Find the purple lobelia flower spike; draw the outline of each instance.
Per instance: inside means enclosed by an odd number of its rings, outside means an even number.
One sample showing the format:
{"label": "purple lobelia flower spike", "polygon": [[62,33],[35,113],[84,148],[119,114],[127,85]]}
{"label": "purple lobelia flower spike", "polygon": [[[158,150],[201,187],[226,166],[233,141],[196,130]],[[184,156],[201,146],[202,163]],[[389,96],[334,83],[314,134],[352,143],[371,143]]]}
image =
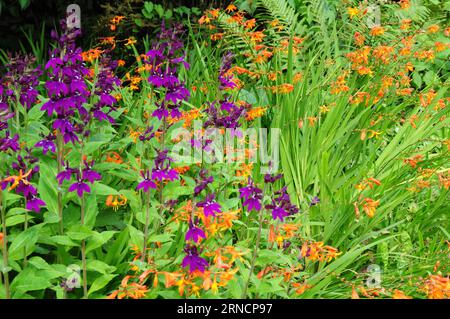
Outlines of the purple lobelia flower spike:
{"label": "purple lobelia flower spike", "polygon": [[262,190],[255,186],[253,180],[249,177],[248,181],[248,185],[242,188],[240,188],[240,198],[244,198],[244,202],[243,205],[246,206],[249,211],[253,210],[259,211],[261,208],[261,203],[263,195],[262,194]]}
{"label": "purple lobelia flower spike", "polygon": [[197,207],[202,207],[203,209],[204,215],[207,217],[212,216],[216,216],[216,213],[220,213],[221,211],[221,206],[215,200],[215,194],[213,193],[207,195],[204,201],[201,201],[196,204]]}
{"label": "purple lobelia flower spike", "polygon": [[196,246],[191,245],[187,245],[184,250],[186,254],[182,262],[182,267],[189,267],[189,270],[191,273],[197,270],[203,273],[204,272],[206,267],[209,267],[209,264],[206,260],[199,256],[198,250]]}
{"label": "purple lobelia flower spike", "polygon": [[145,172],[141,172],[141,175],[144,179],[137,185],[136,189],[137,191],[141,189],[145,192],[148,192],[150,188],[155,189],[157,188],[157,186],[155,182],[151,179],[149,170],[144,173]]}
{"label": "purple lobelia flower spike", "polygon": [[298,207],[292,204],[289,196],[287,192],[287,187],[284,187],[280,190],[274,193],[279,196],[272,199],[272,204],[266,205],[266,209],[272,209],[272,216],[274,220],[278,219],[283,222],[285,217],[293,215],[299,212]]}
{"label": "purple lobelia flower spike", "polygon": [[189,223],[189,228],[185,236],[185,240],[187,241],[192,240],[196,243],[198,243],[201,237],[202,238],[206,238],[206,236],[203,230],[196,225],[197,223],[194,224],[191,220]]}

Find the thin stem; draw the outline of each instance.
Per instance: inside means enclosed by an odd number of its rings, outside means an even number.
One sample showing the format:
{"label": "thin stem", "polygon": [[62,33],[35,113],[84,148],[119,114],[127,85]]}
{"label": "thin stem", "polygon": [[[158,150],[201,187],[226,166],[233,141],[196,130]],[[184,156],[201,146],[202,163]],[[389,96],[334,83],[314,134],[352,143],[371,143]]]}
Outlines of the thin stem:
{"label": "thin stem", "polygon": [[8,241],[7,235],[6,220],[6,216],[5,212],[6,208],[5,205],[5,201],[3,197],[3,192],[1,188],[0,189],[0,193],[1,215],[2,226],[3,238],[3,245],[2,249],[3,257],[3,271],[4,277],[5,295],[5,299],[10,299],[10,298],[9,276],[8,271],[8,249],[7,245]]}
{"label": "thin stem", "polygon": [[[88,298],[87,281],[87,277],[86,256],[86,243],[84,239],[83,239],[81,244],[82,244],[81,250],[82,256],[83,279],[83,288],[84,298],[86,299]],[[84,226],[85,212],[84,193],[81,199],[81,225]]]}
{"label": "thin stem", "polygon": [[[26,209],[25,213],[24,230],[25,232],[28,228],[28,212]],[[27,263],[27,255],[26,244],[24,247],[24,254],[23,267],[25,267]],[[27,202],[26,197],[25,199],[25,206],[26,208]]]}
{"label": "thin stem", "polygon": [[[58,174],[62,171],[63,151],[63,141],[61,133],[58,129],[56,134],[57,144],[57,160]],[[63,216],[63,214],[62,191],[58,186],[58,192],[57,196],[58,196],[57,200],[58,204],[59,228],[60,235],[63,235],[64,231]]]}
{"label": "thin stem", "polygon": [[[250,266],[249,274],[248,278],[244,287],[244,290],[241,298],[246,300],[247,296],[246,297],[248,288],[255,266],[256,259],[261,237],[262,230],[263,220],[265,210],[266,209],[262,208],[259,212],[259,219],[258,223],[259,223],[257,236],[254,248]],[[265,192],[266,190],[266,186],[264,186],[263,197],[263,201],[264,199]]]}
{"label": "thin stem", "polygon": [[145,260],[147,249],[147,245],[149,234],[149,227],[150,219],[149,215],[150,197],[150,191],[147,192],[146,205],[146,214],[144,230],[144,238],[143,247],[142,257],[141,259],[143,263]]}

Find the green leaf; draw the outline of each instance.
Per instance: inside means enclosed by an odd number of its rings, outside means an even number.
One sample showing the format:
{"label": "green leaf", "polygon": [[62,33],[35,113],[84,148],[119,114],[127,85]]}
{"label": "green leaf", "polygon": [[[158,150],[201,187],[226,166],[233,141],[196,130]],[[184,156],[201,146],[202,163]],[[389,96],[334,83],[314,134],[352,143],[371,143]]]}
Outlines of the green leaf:
{"label": "green leaf", "polygon": [[84,240],[88,238],[94,234],[94,231],[89,228],[85,226],[79,225],[74,225],[68,229],[70,230],[66,232],[66,234],[70,239],[75,240]]}
{"label": "green leaf", "polygon": [[57,245],[61,245],[70,247],[71,246],[75,247],[80,245],[76,243],[71,240],[68,236],[62,235],[55,235],[57,236],[53,236],[50,238],[52,242],[53,242]]}
{"label": "green leaf", "polygon": [[57,192],[58,186],[56,178],[57,171],[53,168],[43,161],[40,161],[40,176],[38,185],[38,189],[40,196],[45,203],[48,210],[51,214],[58,216],[58,206],[57,197],[58,199]]}
{"label": "green leaf", "polygon": [[95,249],[102,246],[103,245],[112,238],[115,233],[118,233],[115,231],[104,231],[106,232],[99,233],[95,232],[92,236],[87,242],[86,249],[86,254]]}
{"label": "green leaf", "polygon": [[25,257],[25,252],[27,256],[28,255],[33,252],[33,249],[39,237],[39,232],[44,224],[40,224],[31,227],[17,235],[12,242],[9,251],[9,258],[12,260],[17,260],[21,259]]}
{"label": "green leaf", "polygon": [[92,271],[98,272],[102,274],[106,274],[114,272],[116,269],[116,267],[112,266],[109,265],[99,260],[87,260],[86,263],[86,269]]}
{"label": "green leaf", "polygon": [[90,287],[89,292],[88,290],[88,295],[90,295],[93,293],[98,291],[106,286],[113,278],[117,276],[118,275],[112,274],[105,274],[101,276],[97,278],[96,278]]}
{"label": "green leaf", "polygon": [[171,240],[174,235],[172,234],[159,234],[157,235],[153,235],[149,237],[149,242],[166,242],[171,241]]}
{"label": "green leaf", "polygon": [[115,189],[103,184],[96,182],[95,182],[93,187],[97,195],[101,195],[105,196],[112,195],[118,195],[119,193]]}

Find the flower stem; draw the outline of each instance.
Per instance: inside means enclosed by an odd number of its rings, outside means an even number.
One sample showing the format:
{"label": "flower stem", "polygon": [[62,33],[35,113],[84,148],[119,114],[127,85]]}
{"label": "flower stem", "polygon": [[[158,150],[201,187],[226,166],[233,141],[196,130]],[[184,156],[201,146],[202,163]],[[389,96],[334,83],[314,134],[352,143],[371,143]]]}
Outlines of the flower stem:
{"label": "flower stem", "polygon": [[[81,243],[82,245],[81,249],[82,257],[83,278],[83,289],[84,299],[88,299],[87,280],[86,256],[86,243],[84,239],[83,239]],[[84,193],[81,199],[81,225],[84,226],[85,212]]]}
{"label": "flower stem", "polygon": [[3,245],[2,249],[3,257],[3,271],[4,277],[5,295],[5,299],[10,299],[9,275],[8,272],[8,254],[7,239],[6,216],[5,212],[6,208],[6,204],[3,196],[3,192],[1,188],[0,189],[0,193],[1,215],[2,226],[3,238]]}
{"label": "flower stem", "polygon": [[[251,261],[249,273],[242,295],[241,299],[246,299],[247,297],[247,292],[248,288],[255,266],[256,259],[261,237],[262,230],[263,220],[265,210],[266,209],[262,208],[259,212],[259,219],[258,223],[259,223],[257,236],[255,244]],[[263,198],[264,201],[264,197],[266,189],[266,185],[264,185]]]}
{"label": "flower stem", "polygon": [[[62,171],[63,151],[63,141],[61,133],[58,129],[56,134],[57,144],[57,160],[58,174]],[[58,206],[59,228],[60,235],[63,235],[64,231],[63,216],[63,214],[62,191],[58,186],[58,192],[57,196],[58,196],[57,200]]]}
{"label": "flower stem", "polygon": [[[28,228],[28,212],[26,209],[25,214],[24,226],[24,230],[25,232]],[[24,254],[23,267],[25,267],[27,263],[27,255],[26,244],[24,247]],[[25,198],[25,208],[27,204],[27,201]]]}
{"label": "flower stem", "polygon": [[150,197],[150,191],[147,192],[146,209],[145,225],[144,230],[144,238],[142,256],[142,262],[146,261],[145,260],[146,255],[148,238],[149,234],[149,227],[150,219],[149,215]]}

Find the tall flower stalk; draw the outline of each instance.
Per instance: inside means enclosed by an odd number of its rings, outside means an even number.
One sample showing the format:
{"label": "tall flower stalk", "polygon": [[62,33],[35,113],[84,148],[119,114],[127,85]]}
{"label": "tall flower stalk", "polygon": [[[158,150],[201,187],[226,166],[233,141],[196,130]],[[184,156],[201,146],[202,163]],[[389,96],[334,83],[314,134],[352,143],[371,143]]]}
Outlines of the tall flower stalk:
{"label": "tall flower stalk", "polygon": [[8,239],[6,223],[6,202],[4,199],[3,191],[0,187],[0,196],[1,214],[1,218],[3,238],[2,242],[3,242],[2,248],[3,262],[3,267],[2,271],[4,279],[5,295],[5,299],[10,299],[11,295],[10,294],[9,277],[9,273],[8,266],[9,268],[8,253]]}

